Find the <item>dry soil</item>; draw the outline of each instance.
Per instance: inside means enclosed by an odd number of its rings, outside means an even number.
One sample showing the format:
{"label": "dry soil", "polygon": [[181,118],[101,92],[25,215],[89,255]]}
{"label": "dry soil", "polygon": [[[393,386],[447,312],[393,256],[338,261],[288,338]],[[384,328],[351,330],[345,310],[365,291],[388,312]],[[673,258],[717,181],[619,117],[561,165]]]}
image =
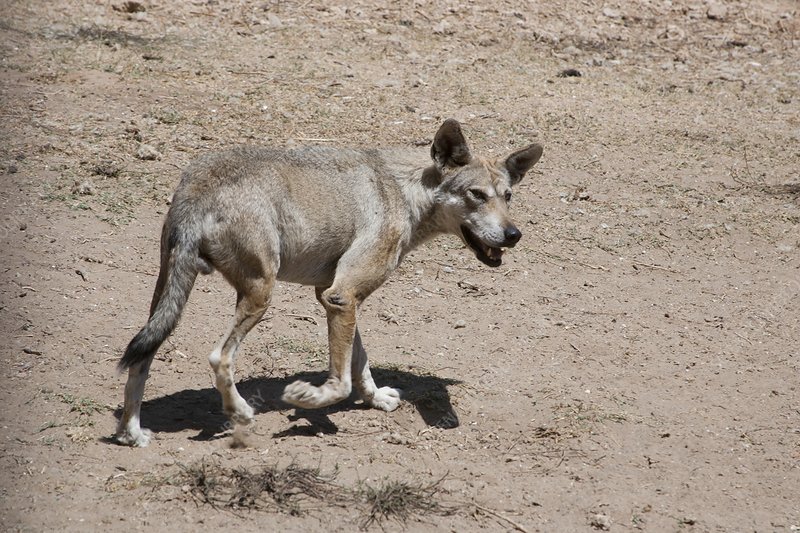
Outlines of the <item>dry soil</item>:
{"label": "dry soil", "polygon": [[[11,0],[0,3],[0,192],[2,253],[0,379],[0,527],[6,531],[195,531],[221,527],[242,531],[417,530],[783,532],[800,531],[800,10],[796,1],[440,1],[145,1]],[[280,284],[270,312],[244,343],[236,374],[258,414],[246,448],[235,448],[205,359],[232,317],[234,293],[218,276],[200,278],[180,325],[159,353],[146,391],[142,422],[158,434],[148,449],[131,449],[111,443],[125,380],[114,369],[122,350],[145,319],[156,272],[160,225],[182,166],[199,154],[240,143],[267,145],[427,146],[444,117],[460,119],[475,151],[498,155],[534,141],[546,146],[543,159],[519,187],[512,211],[525,236],[497,270],[482,266],[455,238],[442,238],[415,251],[360,311],[361,328],[379,383],[403,387],[408,399],[393,414],[364,409],[354,401],[316,412],[292,410],[278,400],[283,386],[299,376],[320,377],[327,366],[324,316],[310,288]],[[333,477],[337,489],[293,507],[203,504],[185,471],[205,464],[221,469],[311,468]],[[417,511],[368,524],[369,503],[334,494],[390,485],[436,487],[428,496],[452,512]]]}

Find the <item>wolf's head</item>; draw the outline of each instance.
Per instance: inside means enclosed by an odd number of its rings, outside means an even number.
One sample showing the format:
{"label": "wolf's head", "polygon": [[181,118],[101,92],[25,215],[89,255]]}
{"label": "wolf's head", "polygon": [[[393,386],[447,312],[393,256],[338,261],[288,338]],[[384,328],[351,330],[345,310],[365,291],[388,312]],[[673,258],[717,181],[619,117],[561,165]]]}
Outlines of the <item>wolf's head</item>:
{"label": "wolf's head", "polygon": [[438,173],[438,185],[436,189],[436,199],[444,225],[444,231],[460,236],[480,261],[489,266],[496,267],[502,263],[503,248],[516,246],[522,235],[509,216],[509,206],[512,196],[512,189],[541,157],[544,148],[538,144],[532,144],[503,158],[493,160],[472,156],[458,121],[449,118],[440,127],[431,146],[431,155]]}

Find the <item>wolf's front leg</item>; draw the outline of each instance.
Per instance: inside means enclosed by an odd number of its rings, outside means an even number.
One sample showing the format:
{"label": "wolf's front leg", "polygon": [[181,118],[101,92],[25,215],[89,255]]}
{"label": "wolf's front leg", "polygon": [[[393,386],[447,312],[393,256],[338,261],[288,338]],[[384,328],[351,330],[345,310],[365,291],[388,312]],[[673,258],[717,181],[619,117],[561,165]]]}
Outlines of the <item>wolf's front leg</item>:
{"label": "wolf's front leg", "polygon": [[298,407],[309,409],[328,406],[347,398],[352,391],[351,366],[351,358],[356,327],[356,300],[350,296],[342,294],[330,288],[324,291],[317,290],[317,296],[326,308],[327,316],[330,359],[329,375],[325,383],[318,387],[304,381],[295,381],[286,387],[282,397],[283,401]]}
{"label": "wolf's front leg", "polygon": [[359,395],[366,404],[372,407],[389,412],[395,410],[400,404],[401,391],[387,386],[378,388],[373,379],[370,370],[367,355],[363,346],[357,326],[353,344],[352,359],[351,366],[354,385]]}

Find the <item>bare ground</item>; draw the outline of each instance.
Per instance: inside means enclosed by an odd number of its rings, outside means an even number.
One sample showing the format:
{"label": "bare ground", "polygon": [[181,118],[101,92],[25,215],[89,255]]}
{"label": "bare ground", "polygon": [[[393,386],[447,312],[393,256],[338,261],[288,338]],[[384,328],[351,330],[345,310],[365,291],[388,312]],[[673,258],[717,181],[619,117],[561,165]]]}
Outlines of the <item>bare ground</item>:
{"label": "bare ground", "polygon": [[[795,1],[549,2],[143,1],[139,13],[130,2],[31,1],[0,4],[2,328],[0,399],[0,523],[5,531],[196,530],[222,526],[244,531],[348,529],[579,531],[797,531],[800,527],[800,175],[800,12]],[[143,323],[155,278],[159,227],[181,167],[198,154],[235,144],[425,145],[448,115],[461,119],[476,151],[500,154],[533,140],[545,144],[545,156],[517,193],[514,212],[525,235],[499,270],[483,267],[452,238],[438,240],[414,253],[362,309],[360,319],[378,383],[404,387],[408,401],[389,415],[348,403],[317,412],[294,411],[278,401],[282,387],[300,375],[318,376],[326,367],[324,317],[309,288],[281,285],[266,319],[247,339],[237,368],[242,390],[259,411],[247,448],[234,448],[205,359],[232,315],[234,294],[218,276],[199,280],[181,325],[161,351],[147,388],[143,420],[158,436],[148,449],[128,449],[110,443],[125,379],[113,370],[124,345]],[[182,473],[205,463],[220,469],[310,468],[334,479],[328,492],[294,507],[209,505]],[[370,522],[368,501],[336,496],[382,486],[435,487],[427,496],[453,512],[421,511]],[[582,76],[558,76],[572,68]]]}

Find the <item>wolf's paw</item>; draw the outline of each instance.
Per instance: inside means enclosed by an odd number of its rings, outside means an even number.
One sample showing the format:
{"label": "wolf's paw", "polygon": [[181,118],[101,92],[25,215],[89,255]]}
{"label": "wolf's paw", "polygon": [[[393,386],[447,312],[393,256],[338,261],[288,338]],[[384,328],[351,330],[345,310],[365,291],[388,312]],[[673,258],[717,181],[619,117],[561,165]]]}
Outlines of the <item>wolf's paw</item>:
{"label": "wolf's paw", "polygon": [[224,410],[226,414],[234,423],[242,425],[248,425],[253,422],[255,413],[252,407],[242,398],[237,398],[232,405],[225,408]]}
{"label": "wolf's paw", "polygon": [[401,390],[386,386],[376,389],[374,396],[366,402],[373,407],[385,411],[390,412],[396,409],[399,405],[401,401]]}
{"label": "wolf's paw", "polygon": [[350,393],[349,388],[342,386],[338,387],[328,381],[319,388],[307,382],[298,380],[290,384],[286,387],[282,396],[282,401],[301,408],[310,409],[323,407],[331,405],[348,397]]}
{"label": "wolf's paw", "polygon": [[123,445],[135,447],[146,447],[149,443],[153,435],[152,430],[141,428],[127,428],[118,430],[116,437],[117,442]]}

